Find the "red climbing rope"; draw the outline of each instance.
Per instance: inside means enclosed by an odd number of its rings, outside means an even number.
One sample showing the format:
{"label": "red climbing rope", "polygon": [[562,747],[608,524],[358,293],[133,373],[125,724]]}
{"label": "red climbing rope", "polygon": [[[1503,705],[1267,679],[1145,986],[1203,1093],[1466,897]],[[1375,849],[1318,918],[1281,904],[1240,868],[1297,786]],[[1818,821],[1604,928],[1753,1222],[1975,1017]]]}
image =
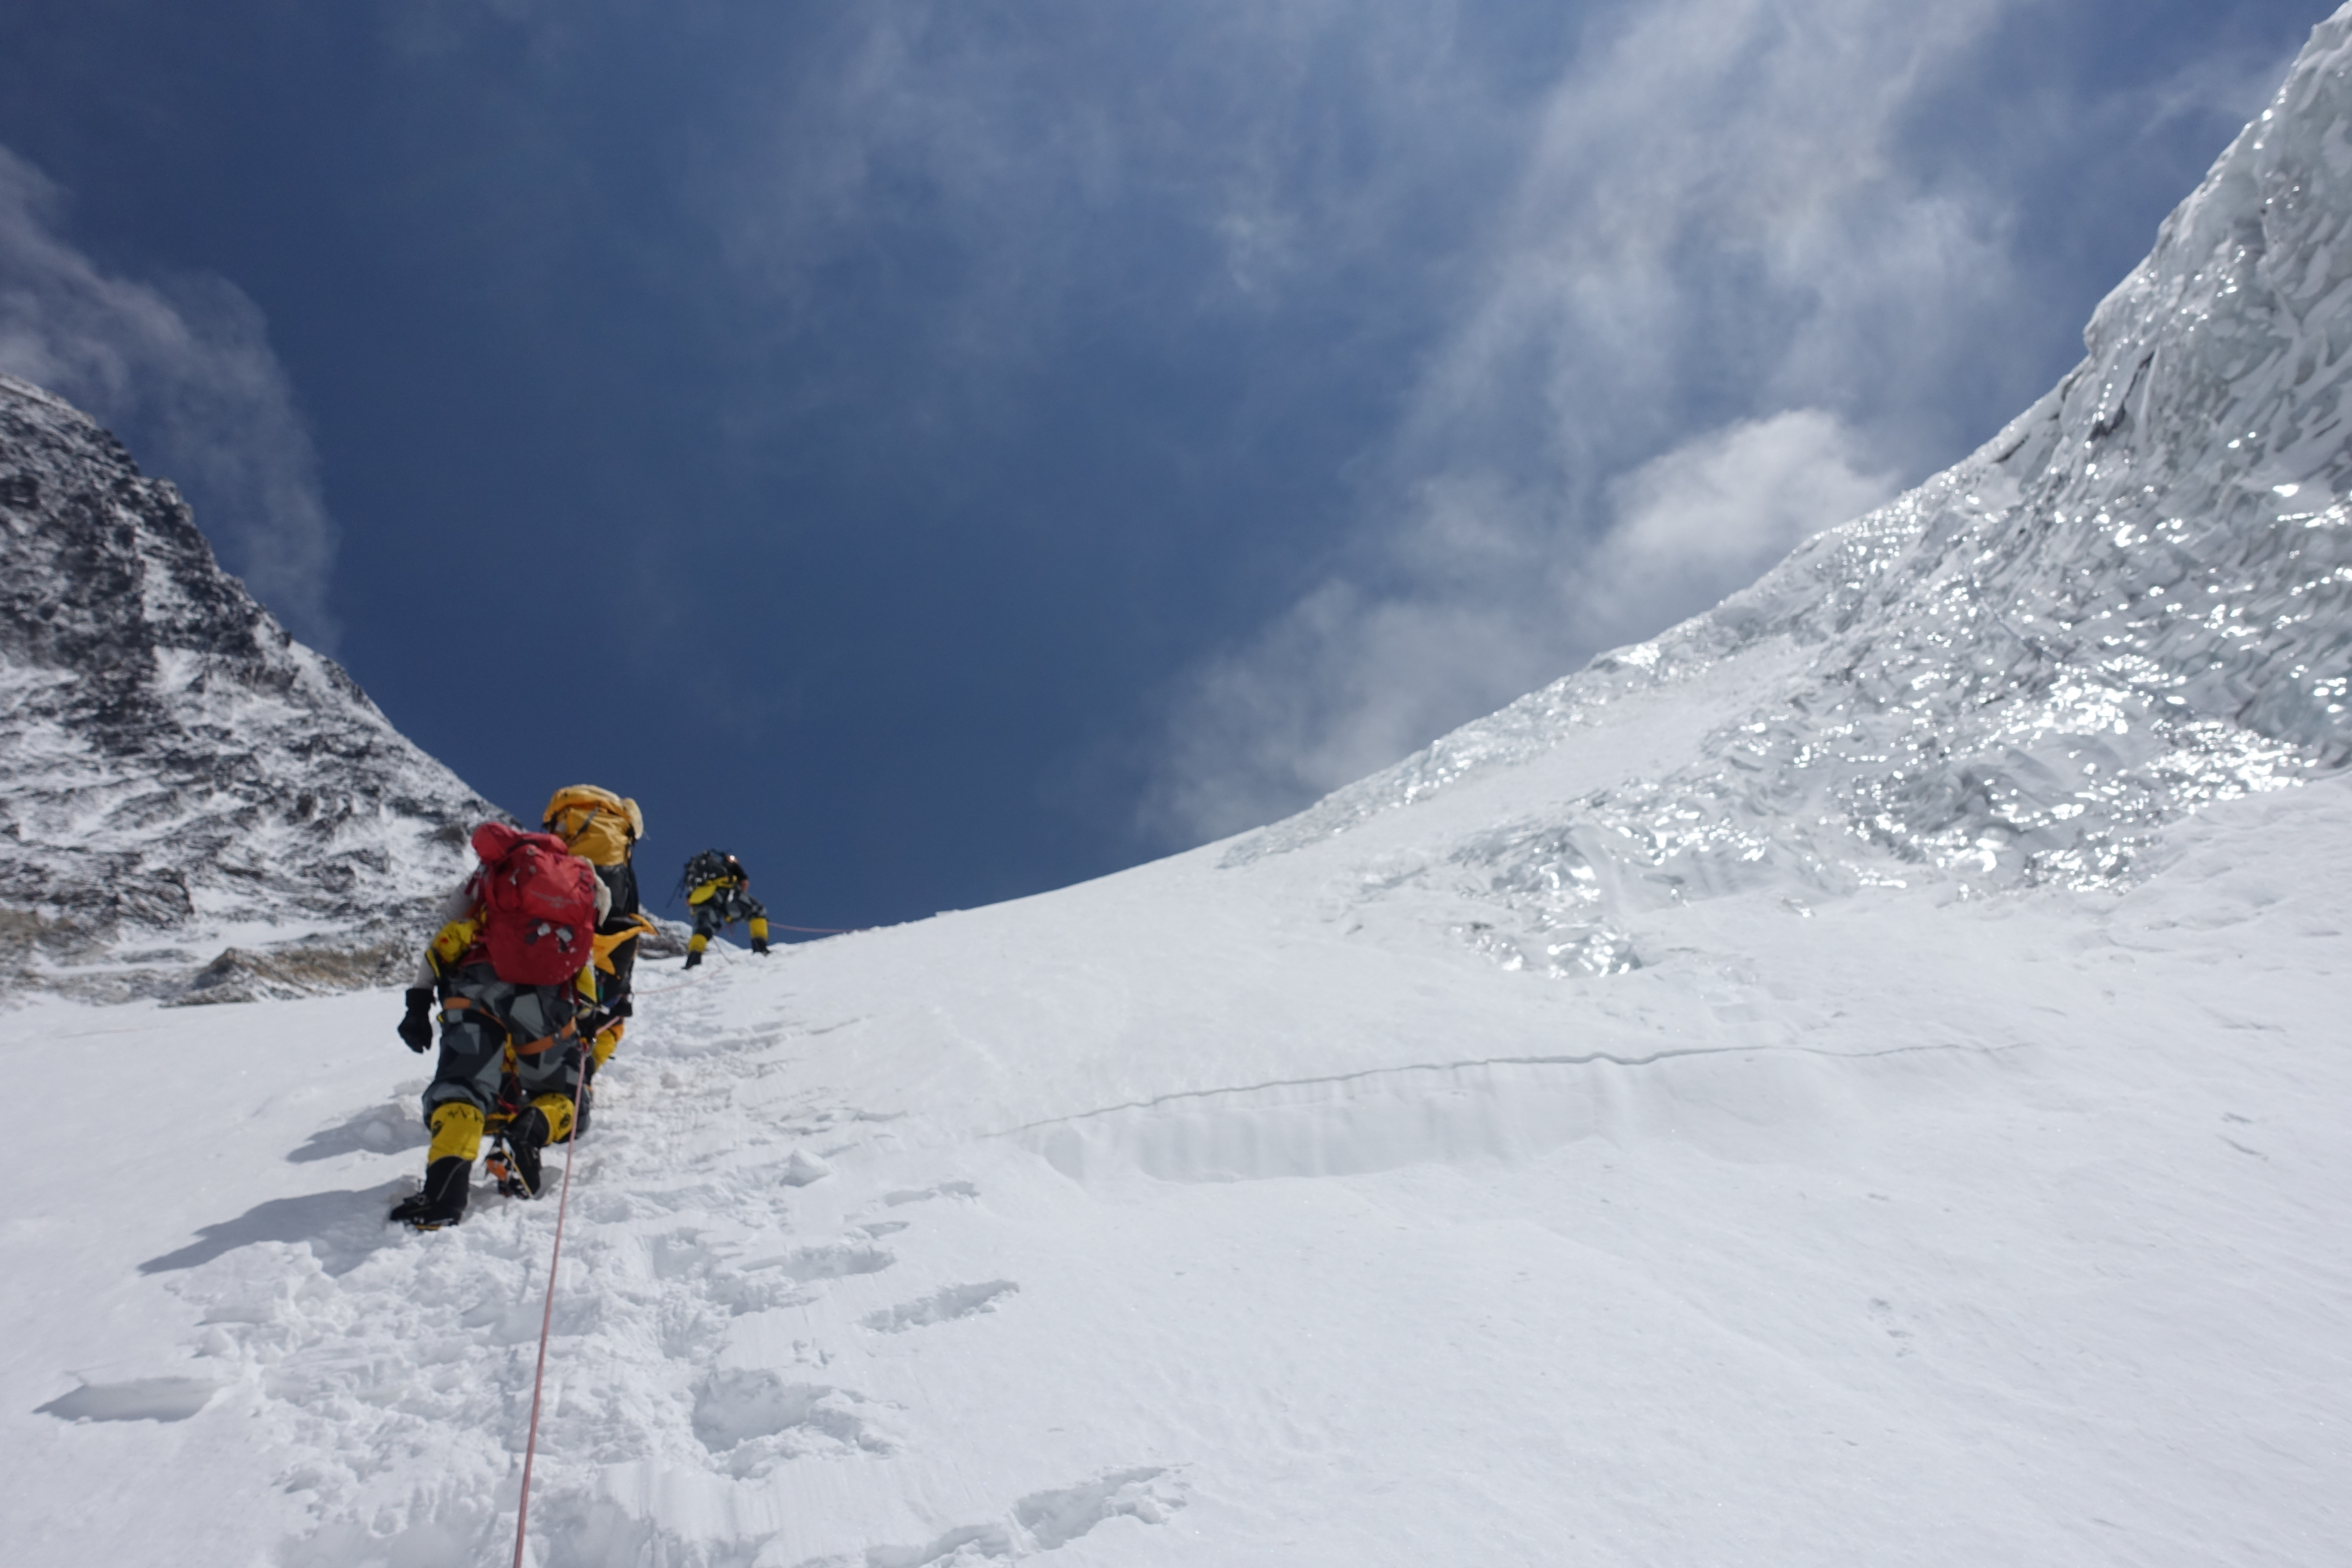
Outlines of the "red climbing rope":
{"label": "red climbing rope", "polygon": [[584,1060],[575,1088],[572,1130],[566,1142],[566,1162],[549,1271],[549,1279],[538,1353],[519,1505],[513,1568],[522,1568],[530,1493],[548,1347],[570,1184],[582,1130],[579,1116],[587,1079]]}

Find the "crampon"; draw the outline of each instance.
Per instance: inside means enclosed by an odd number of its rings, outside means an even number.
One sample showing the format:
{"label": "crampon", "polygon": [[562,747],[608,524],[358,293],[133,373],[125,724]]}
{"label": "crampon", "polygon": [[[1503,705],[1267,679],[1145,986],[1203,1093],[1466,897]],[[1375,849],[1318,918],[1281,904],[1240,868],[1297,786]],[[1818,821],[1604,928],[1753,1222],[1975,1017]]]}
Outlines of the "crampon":
{"label": "crampon", "polygon": [[501,1138],[484,1161],[484,1171],[494,1182],[499,1194],[513,1198],[530,1199],[538,1196],[540,1170],[533,1151],[519,1146],[510,1147]]}

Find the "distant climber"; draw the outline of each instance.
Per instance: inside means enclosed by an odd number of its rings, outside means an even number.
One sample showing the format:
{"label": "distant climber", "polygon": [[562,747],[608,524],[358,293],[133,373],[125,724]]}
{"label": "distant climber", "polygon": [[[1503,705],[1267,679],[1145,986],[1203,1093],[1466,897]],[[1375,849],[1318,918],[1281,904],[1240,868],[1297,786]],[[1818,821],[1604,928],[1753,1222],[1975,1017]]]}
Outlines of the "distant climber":
{"label": "distant climber", "polygon": [[690,970],[701,963],[706,948],[726,925],[740,921],[746,922],[752,952],[764,956],[769,952],[768,926],[764,906],[748,893],[749,877],[734,855],[708,848],[693,857],[686,865],[679,886],[688,889],[688,901],[694,912],[694,934],[690,937],[685,968]]}
{"label": "distant climber", "polygon": [[580,1035],[589,1043],[576,1131],[584,1133],[591,1117],[594,1078],[616,1048],[633,1015],[632,979],[639,937],[656,929],[654,921],[643,912],[633,862],[634,845],[644,837],[644,819],[636,802],[594,785],[580,784],[556,790],[542,816],[543,828],[563,840],[574,854],[589,861],[611,895],[611,910],[596,929],[592,963],[584,977],[594,985],[594,994],[579,1024]]}
{"label": "distant climber", "polygon": [[431,1136],[422,1189],[392,1209],[388,1218],[428,1230],[461,1222],[468,1203],[471,1173],[487,1126],[499,1122],[490,1170],[504,1193],[534,1197],[541,1188],[541,1150],[570,1133],[584,1058],[579,1031],[582,1016],[595,1016],[594,937],[611,910],[611,890],[588,861],[571,853],[561,837],[488,822],[475,829],[471,845],[483,864],[446,902],[446,922],[427,947],[398,1033],[420,1055],[433,1044],[432,1012],[438,999],[441,1049],[435,1074],[422,1099]]}

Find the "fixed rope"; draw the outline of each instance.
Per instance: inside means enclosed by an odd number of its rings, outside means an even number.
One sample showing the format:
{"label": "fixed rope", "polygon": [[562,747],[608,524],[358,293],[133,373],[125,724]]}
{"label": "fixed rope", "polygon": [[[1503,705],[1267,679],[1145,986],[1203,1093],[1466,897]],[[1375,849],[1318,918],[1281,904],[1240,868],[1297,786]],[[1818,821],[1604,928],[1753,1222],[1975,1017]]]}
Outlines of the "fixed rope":
{"label": "fixed rope", "polygon": [[584,1133],[579,1118],[588,1075],[584,1058],[575,1085],[572,1129],[566,1142],[566,1159],[552,1248],[527,1434],[526,1453],[520,1488],[513,1568],[522,1568],[529,1504],[546,1362],[569,1191],[578,1144]]}

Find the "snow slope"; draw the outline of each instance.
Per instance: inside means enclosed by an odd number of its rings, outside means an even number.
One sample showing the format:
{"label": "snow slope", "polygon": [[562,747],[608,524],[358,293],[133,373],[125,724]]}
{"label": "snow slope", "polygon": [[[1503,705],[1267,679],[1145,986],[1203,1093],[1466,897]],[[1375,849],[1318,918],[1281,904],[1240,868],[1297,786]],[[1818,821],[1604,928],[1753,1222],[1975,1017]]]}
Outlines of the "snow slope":
{"label": "snow slope", "polygon": [[[1652,642],[1615,654],[1234,847],[1234,863],[1311,842],[1504,766],[1556,769],[1557,794],[1521,820],[1482,820],[1433,865],[1391,873],[1451,880],[1461,898],[1461,928],[1504,960],[1560,971],[1604,972],[1628,962],[1620,917],[1656,901],[1778,884],[1807,898],[1928,875],[1984,891],[2054,882],[2082,888],[2126,886],[2165,826],[2206,802],[2287,785],[2352,757],[2352,25],[2342,13],[2320,27],[2274,100],[2162,227],[2154,253],[2102,303],[2085,334],[2090,357],[1979,452],[1884,509],[1811,541],[1754,586]],[[1655,734],[1650,751],[1619,761],[1628,730]]]}
{"label": "snow slope", "polygon": [[[2121,898],[2062,890],[1957,903],[1924,889],[1874,889],[1802,917],[1754,894],[1654,916],[1641,971],[1586,983],[1499,972],[1467,948],[1369,942],[1323,914],[1318,851],[1237,877],[1203,853],[1043,899],[658,978],[583,1149],[557,1310],[531,1560],[564,1564],[1317,1563],[2339,1563],[2352,1474],[2340,1426],[2352,1384],[2347,1057],[2336,1018],[2351,960],[2339,889],[2352,883],[2352,790],[2338,780],[2212,808],[2175,838],[2176,862]],[[378,1218],[419,1165],[415,1072],[392,1038],[386,994],[173,1013],[49,1004],[0,1020],[0,1054],[30,1104],[105,1103],[100,1115],[39,1118],[10,1143],[6,1265],[50,1288],[17,1299],[0,1365],[1,1538],[25,1563],[481,1564],[506,1561],[552,1209],[487,1201],[461,1231],[418,1237]],[[112,1082],[137,1136],[92,1144]]]}
{"label": "snow slope", "polygon": [[[1887,510],[1813,542],[1756,587],[1263,833],[1048,896],[644,980],[646,999],[581,1149],[557,1299],[530,1560],[571,1568],[895,1568],[993,1564],[2336,1564],[2346,1557],[2352,1311],[2352,1061],[2337,1017],[2351,963],[2352,809],[2342,699],[2352,632],[2341,365],[2352,338],[2352,8],[2347,8],[2092,325],[2089,363],[1983,452]],[[47,999],[0,1017],[0,1060],[20,1099],[0,1264],[20,1281],[0,1348],[0,1544],[30,1564],[436,1565],[508,1561],[553,1207],[486,1199],[460,1230],[420,1237],[379,1218],[421,1167],[420,1062],[399,1053],[392,993],[175,1012]]]}

